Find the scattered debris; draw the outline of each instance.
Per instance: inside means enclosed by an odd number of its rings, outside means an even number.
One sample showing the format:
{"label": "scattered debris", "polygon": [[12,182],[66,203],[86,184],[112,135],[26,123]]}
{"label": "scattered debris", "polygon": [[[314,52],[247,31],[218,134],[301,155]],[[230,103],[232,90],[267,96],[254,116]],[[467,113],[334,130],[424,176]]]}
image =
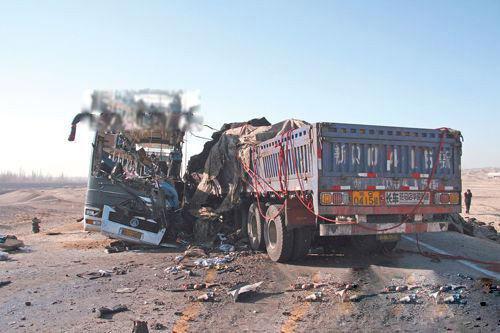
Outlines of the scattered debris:
{"label": "scattered debris", "polygon": [[134,324],[132,333],[149,333],[149,331],[148,326],[146,321],[134,321]]}
{"label": "scattered debris", "polygon": [[305,301],[312,302],[321,302],[323,299],[323,294],[321,291],[317,291],[305,297]]}
{"label": "scattered debris", "polygon": [[216,257],[203,259],[203,258],[198,259],[193,262],[197,266],[201,266],[210,268],[215,266],[217,265],[221,265],[227,263],[228,263],[234,260],[234,257],[227,255],[223,257]]}
{"label": "scattered debris", "polygon": [[112,315],[116,313],[127,311],[129,310],[126,306],[122,305],[118,305],[112,308],[102,307],[101,307],[97,309],[93,309],[92,312],[94,312],[97,318],[104,318],[105,316]]}
{"label": "scattered debris", "polygon": [[30,306],[33,304],[29,301],[26,301],[25,304],[26,306]]}
{"label": "scattered debris", "polygon": [[258,287],[264,282],[262,281],[253,284],[241,286],[229,291],[228,294],[232,295],[234,301],[237,302],[241,294],[252,292],[255,292]]}
{"label": "scattered debris", "polygon": [[363,298],[363,296],[361,295],[355,295],[357,294],[350,296],[349,299],[350,302],[358,302],[362,300]]}
{"label": "scattered debris", "polygon": [[56,235],[60,235],[63,233],[59,232],[46,232],[45,235],[52,236]]}
{"label": "scattered debris", "polygon": [[399,299],[397,302],[397,303],[406,304],[413,304],[417,303],[417,295],[415,294],[412,294],[408,295]]}
{"label": "scattered debris", "polygon": [[215,299],[215,293],[213,292],[209,292],[205,293],[196,297],[197,298],[193,297],[191,299],[192,301],[205,302],[213,302]]}
{"label": "scattered debris", "polygon": [[203,257],[207,256],[207,253],[202,248],[196,247],[195,247],[187,249],[184,253],[184,257]]}
{"label": "scattered debris", "polygon": [[9,254],[6,252],[0,251],[0,261],[5,261],[9,260]]}
{"label": "scattered debris", "polygon": [[6,251],[8,252],[17,250],[24,246],[24,243],[20,240],[18,240],[16,236],[12,235],[0,235],[0,251]]}
{"label": "scattered debris", "polygon": [[12,282],[9,280],[0,280],[0,287],[2,287],[10,284]]}
{"label": "scattered debris", "polygon": [[109,254],[122,252],[130,250],[129,246],[125,243],[122,241],[113,241],[112,243],[105,247],[105,252]]}
{"label": "scattered debris", "polygon": [[226,253],[233,252],[235,251],[235,247],[233,245],[227,244],[222,244],[219,246],[219,250]]}
{"label": "scattered debris", "polygon": [[120,288],[114,291],[117,293],[131,293],[135,292],[137,288],[130,288],[126,287],[124,288]]}
{"label": "scattered debris", "polygon": [[467,304],[467,301],[463,299],[463,297],[460,293],[456,293],[454,294],[444,298],[443,301],[443,303],[450,304]]}
{"label": "scattered debris", "polygon": [[104,270],[100,270],[96,272],[80,273],[75,275],[78,277],[83,278],[90,280],[96,279],[104,277],[108,277],[111,276],[111,271]]}
{"label": "scattered debris", "polygon": [[167,327],[161,323],[158,322],[154,324],[150,327],[154,330],[165,330]]}

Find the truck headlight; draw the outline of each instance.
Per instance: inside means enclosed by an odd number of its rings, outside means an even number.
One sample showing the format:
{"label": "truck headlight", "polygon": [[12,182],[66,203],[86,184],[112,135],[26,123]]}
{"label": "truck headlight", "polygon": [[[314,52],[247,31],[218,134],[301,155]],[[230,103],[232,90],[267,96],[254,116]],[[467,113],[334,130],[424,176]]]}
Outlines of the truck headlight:
{"label": "truck headlight", "polygon": [[101,211],[100,209],[92,208],[86,208],[85,211],[85,215],[95,217],[100,217]]}

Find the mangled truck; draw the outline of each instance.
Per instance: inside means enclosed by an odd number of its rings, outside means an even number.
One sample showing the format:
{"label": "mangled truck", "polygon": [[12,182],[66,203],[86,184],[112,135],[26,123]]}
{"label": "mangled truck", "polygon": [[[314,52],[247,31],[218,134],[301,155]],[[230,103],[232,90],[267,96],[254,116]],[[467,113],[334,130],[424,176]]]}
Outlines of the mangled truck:
{"label": "mangled truck", "polygon": [[[325,249],[350,242],[356,251],[372,252],[393,250],[402,234],[447,231],[449,214],[461,212],[461,135],[458,131],[445,128],[437,129],[426,129],[330,123],[308,123],[296,120],[289,120],[274,125],[258,123],[233,124],[226,127],[200,155],[192,158],[187,173],[196,174],[200,180],[190,204],[201,206],[208,201],[220,213],[238,209],[237,217],[248,234],[250,246],[256,250],[266,250],[272,260],[281,262],[303,258],[308,253],[312,242],[319,242]],[[201,166],[200,158],[206,162]]]}
{"label": "mangled truck", "polygon": [[77,124],[83,121],[89,122],[95,130],[84,213],[84,229],[98,231],[112,237],[132,242],[157,245],[169,237],[174,238],[175,224],[180,222],[179,208],[182,200],[183,184],[181,180],[182,145],[185,132],[195,120],[196,102],[184,93],[156,90],[142,90],[138,91],[95,91],[91,94],[89,105],[73,119],[69,141],[75,140]]}

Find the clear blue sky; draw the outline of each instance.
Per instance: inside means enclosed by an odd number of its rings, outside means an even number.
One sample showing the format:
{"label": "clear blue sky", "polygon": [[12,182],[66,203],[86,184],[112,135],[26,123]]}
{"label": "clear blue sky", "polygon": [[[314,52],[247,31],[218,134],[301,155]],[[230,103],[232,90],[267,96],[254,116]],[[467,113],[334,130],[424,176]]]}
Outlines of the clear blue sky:
{"label": "clear blue sky", "polygon": [[[444,126],[461,129],[465,138],[463,167],[500,166],[499,130],[500,126],[500,1],[456,1],[3,1],[0,5],[0,138],[4,152],[0,160],[0,170],[36,169],[55,174],[83,175],[87,174],[90,133],[81,130],[78,143],[66,143],[70,121],[81,105],[82,91],[92,88],[133,88],[200,89],[202,98],[202,114],[206,123],[217,127],[226,122],[265,116],[272,122],[292,117],[311,121],[345,122],[437,128]],[[188,138],[190,154],[199,149],[201,142]]]}

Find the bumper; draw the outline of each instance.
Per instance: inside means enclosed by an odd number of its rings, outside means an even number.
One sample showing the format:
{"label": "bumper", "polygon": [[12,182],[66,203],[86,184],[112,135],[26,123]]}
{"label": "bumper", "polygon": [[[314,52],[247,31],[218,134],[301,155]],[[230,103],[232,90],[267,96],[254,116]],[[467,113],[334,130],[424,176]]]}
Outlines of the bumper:
{"label": "bumper", "polygon": [[83,227],[85,231],[101,231],[101,228],[102,220],[100,217],[96,217],[92,216],[84,215],[84,220]]}
{"label": "bumper", "polygon": [[[434,232],[448,231],[448,222],[433,222],[417,223],[414,222],[410,223],[364,223],[342,224],[319,224],[319,236],[337,236],[360,235],[393,234],[417,233]],[[366,225],[366,229],[362,227]]]}

